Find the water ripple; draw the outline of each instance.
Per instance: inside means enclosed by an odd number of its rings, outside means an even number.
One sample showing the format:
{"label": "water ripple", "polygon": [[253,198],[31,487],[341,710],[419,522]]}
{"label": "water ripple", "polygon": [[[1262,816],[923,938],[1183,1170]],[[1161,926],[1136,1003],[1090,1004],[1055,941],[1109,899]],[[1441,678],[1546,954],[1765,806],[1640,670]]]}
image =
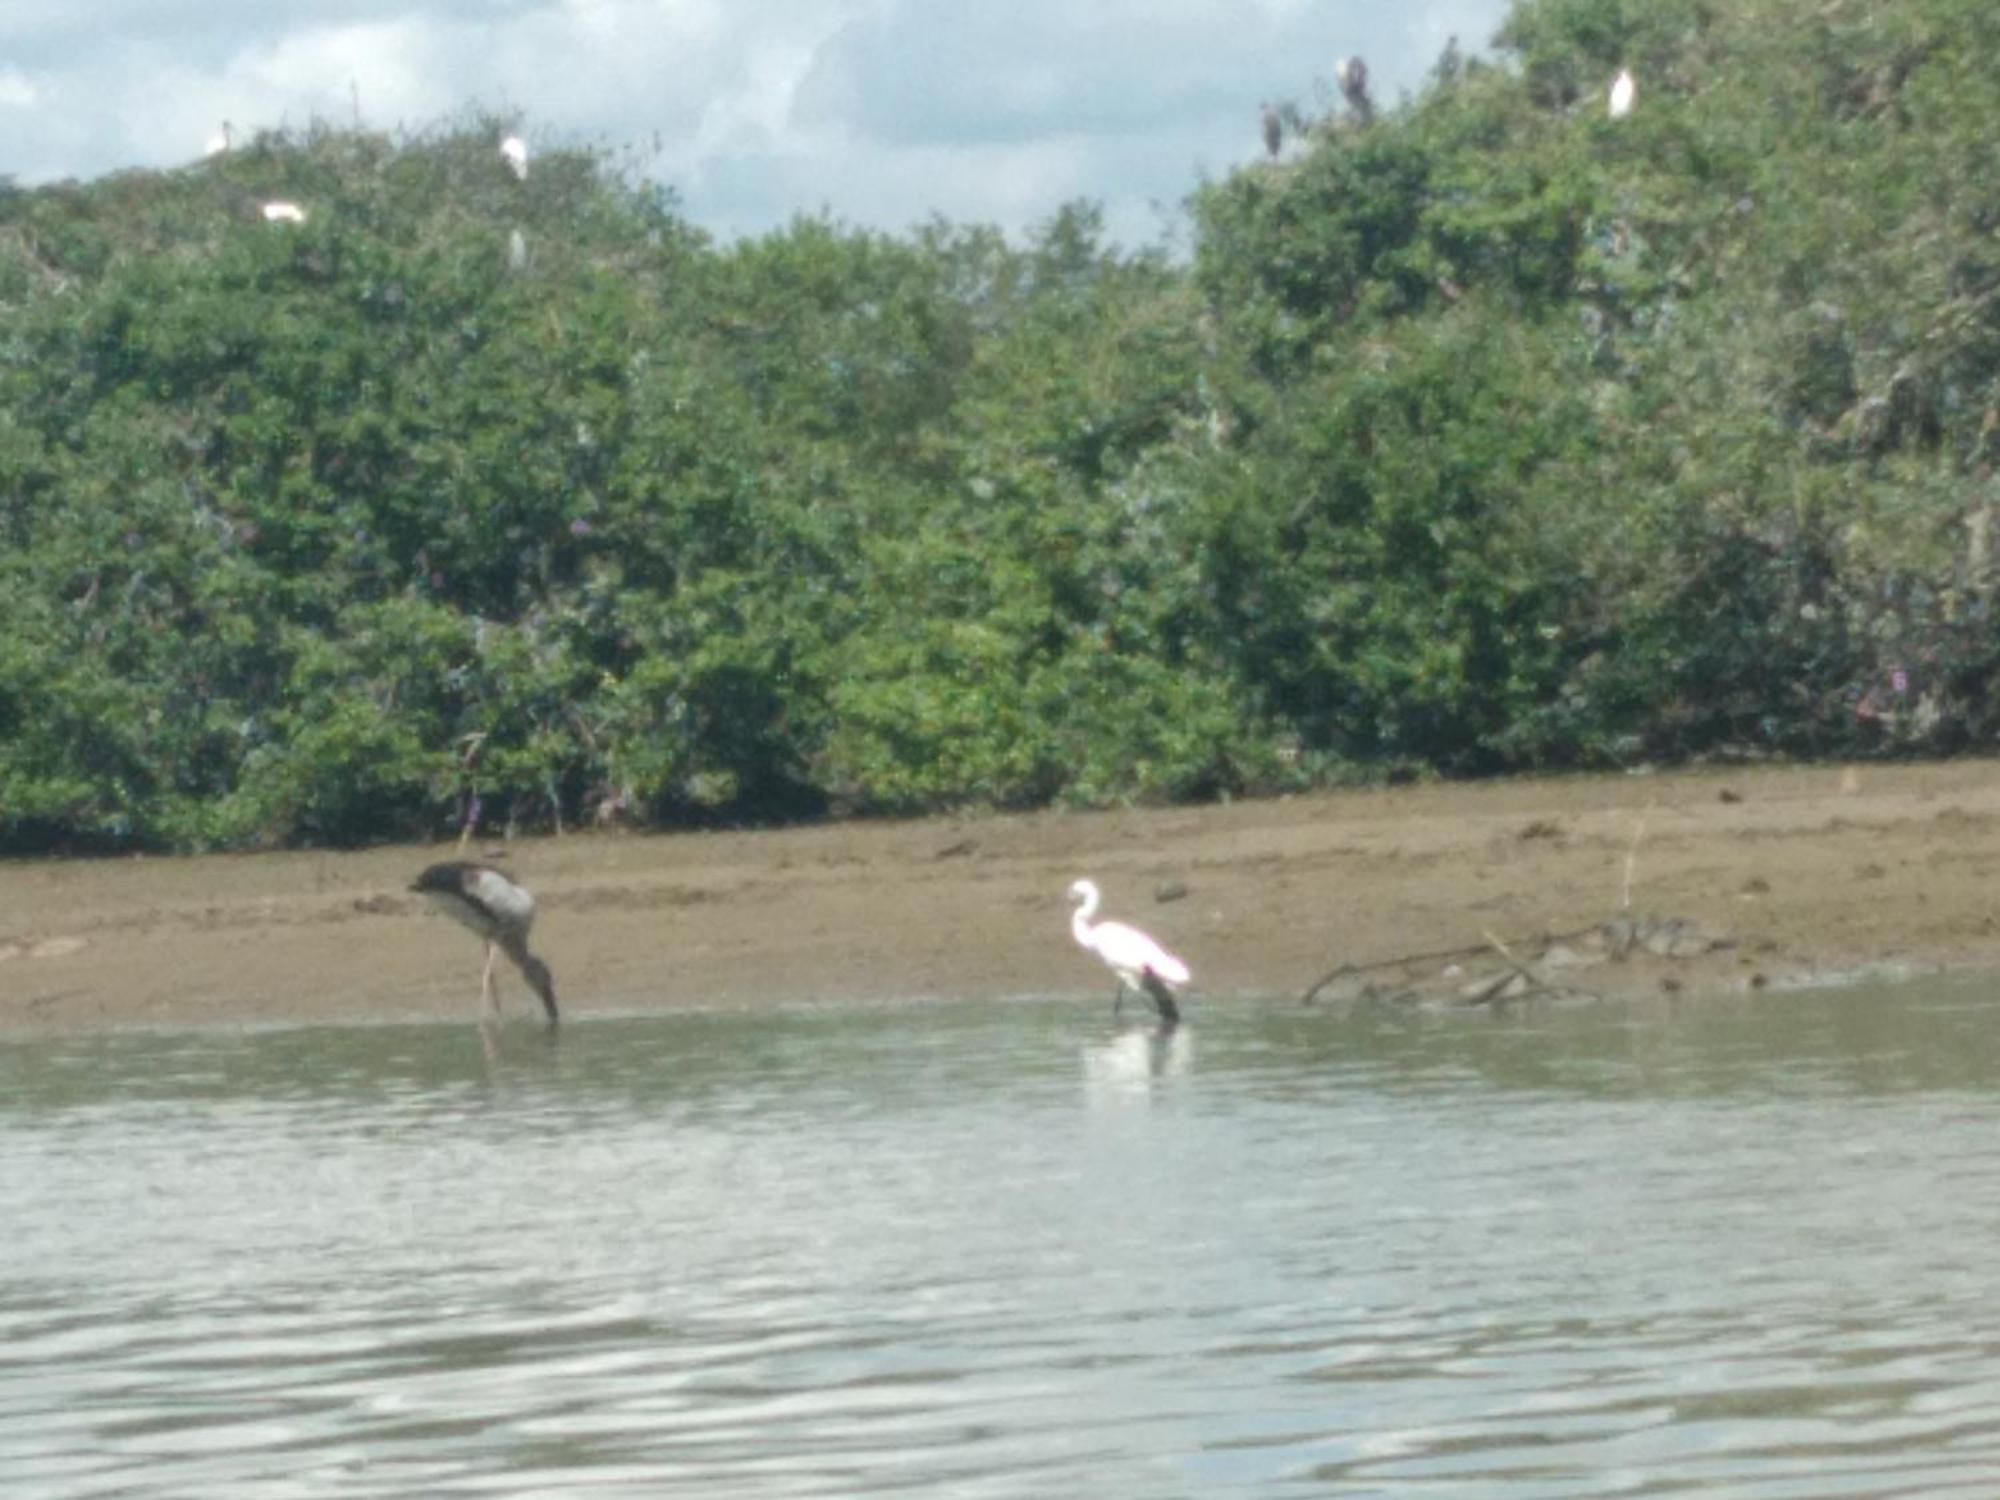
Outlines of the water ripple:
{"label": "water ripple", "polygon": [[1976,994],[1851,991],[1757,1006],[1422,1023],[1242,1006],[1163,1038],[1056,1005],[813,1008],[579,1024],[554,1051],[521,1034],[488,1056],[466,1028],[404,1027],[0,1044],[0,1175],[11,1223],[0,1279],[0,1489],[12,1500],[453,1495],[702,1496],[1180,1494],[1915,1496],[1989,1493],[2000,1466],[2000,1332],[1984,1253],[2000,1227],[2000,1175],[1988,1148],[2000,1119],[2000,1007]]}

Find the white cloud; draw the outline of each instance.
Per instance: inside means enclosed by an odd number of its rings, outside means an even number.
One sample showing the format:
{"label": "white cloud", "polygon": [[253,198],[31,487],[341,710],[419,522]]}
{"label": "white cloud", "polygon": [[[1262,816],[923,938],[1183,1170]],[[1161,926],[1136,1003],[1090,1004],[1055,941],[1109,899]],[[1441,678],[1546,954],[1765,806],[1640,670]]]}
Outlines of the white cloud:
{"label": "white cloud", "polygon": [[32,79],[17,69],[0,69],[0,107],[23,109],[30,109],[36,106],[41,96],[41,91]]}
{"label": "white cloud", "polygon": [[1415,0],[1396,8],[1361,0],[1019,0],[1007,7],[954,0],[307,0],[285,7],[258,0],[8,0],[0,6],[0,107],[10,111],[1,169],[25,182],[192,161],[226,118],[241,139],[258,128],[361,117],[369,126],[423,128],[475,108],[518,113],[538,149],[570,142],[642,147],[697,221],[724,233],[757,231],[824,208],[849,221],[897,230],[936,214],[1023,229],[1077,196],[1101,200],[1117,233],[1150,241],[1159,222],[1152,205],[1178,203],[1198,178],[1256,154],[1256,105],[1266,97],[1321,103],[1336,59],[1350,52],[1367,57],[1381,101],[1420,81],[1450,33],[1477,48],[1503,17],[1508,0]]}

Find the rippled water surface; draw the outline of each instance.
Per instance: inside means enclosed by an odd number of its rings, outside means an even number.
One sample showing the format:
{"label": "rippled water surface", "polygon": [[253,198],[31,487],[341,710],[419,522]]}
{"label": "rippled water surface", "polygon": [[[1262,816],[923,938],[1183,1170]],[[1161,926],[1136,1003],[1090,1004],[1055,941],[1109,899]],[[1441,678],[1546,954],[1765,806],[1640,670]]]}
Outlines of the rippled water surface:
{"label": "rippled water surface", "polygon": [[1112,1028],[1103,1007],[1038,1002],[724,1011],[574,1023],[553,1048],[524,1028],[488,1054],[471,1024],[0,1041],[0,1493],[6,1496],[925,1495],[1919,1496],[2000,1491],[2000,985],[1949,986],[1426,1019],[1215,1003],[1170,1039]]}

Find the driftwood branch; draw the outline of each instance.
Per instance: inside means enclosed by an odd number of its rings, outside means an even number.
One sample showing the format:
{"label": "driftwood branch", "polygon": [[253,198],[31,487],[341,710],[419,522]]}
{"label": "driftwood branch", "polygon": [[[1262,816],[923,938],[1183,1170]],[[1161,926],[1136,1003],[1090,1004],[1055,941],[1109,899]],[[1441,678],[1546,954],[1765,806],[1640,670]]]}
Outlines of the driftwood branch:
{"label": "driftwood branch", "polygon": [[[1479,943],[1360,962],[1344,962],[1319,977],[1301,996],[1301,1005],[1312,1005],[1336,983],[1386,971],[1399,972],[1402,981],[1391,998],[1410,1001],[1455,999],[1458,1003],[1495,1004],[1518,998],[1601,998],[1594,991],[1550,982],[1548,971],[1607,960],[1618,962],[1642,952],[1666,959],[1683,959],[1734,946],[1734,939],[1705,930],[1700,922],[1634,916],[1633,904],[1640,854],[1656,803],[1651,801],[1634,817],[1624,858],[1617,915],[1570,931],[1510,943],[1489,929]],[[1556,953],[1557,946],[1584,940],[1597,957]],[[1382,999],[1384,992],[1365,980],[1360,990],[1361,998]],[[1468,976],[1456,966],[1486,959]],[[1495,958],[1505,967],[1495,971],[1490,964]],[[1530,832],[1548,831],[1536,824]]]}
{"label": "driftwood branch", "polygon": [[[1418,1001],[1428,998],[1476,1005],[1502,1003],[1517,999],[1602,999],[1597,991],[1551,981],[1548,970],[1604,961],[1620,962],[1640,953],[1674,961],[1735,947],[1734,938],[1705,930],[1699,923],[1678,919],[1644,919],[1623,915],[1570,931],[1509,942],[1488,929],[1480,943],[1359,963],[1343,963],[1319,978],[1301,997],[1301,1005],[1312,1005],[1330,987],[1343,980],[1393,970],[1402,976],[1401,988],[1386,996],[1371,984],[1363,985],[1361,998]],[[1597,955],[1594,959],[1556,953],[1559,946],[1580,940]],[[1482,959],[1488,963],[1467,976],[1456,965]],[[1460,981],[1455,995],[1449,994],[1449,981]],[[1536,949],[1534,957],[1520,956],[1531,948]]]}
{"label": "driftwood branch", "polygon": [[[1491,1003],[1514,998],[1599,999],[1597,992],[1567,985],[1553,985],[1518,958],[1498,936],[1489,931],[1484,934],[1492,948],[1508,966],[1510,972],[1487,992],[1475,997],[1475,1003]],[[1505,994],[1507,987],[1517,977],[1526,988],[1516,995]]]}
{"label": "driftwood branch", "polygon": [[[1512,958],[1489,933],[1483,942],[1448,949],[1398,956],[1362,963],[1343,963],[1321,976],[1301,997],[1301,1005],[1311,1005],[1329,987],[1343,978],[1430,963],[1440,963],[1477,957],[1499,948],[1503,955]],[[1600,930],[1600,924],[1592,924],[1572,931],[1544,935],[1540,940],[1544,946],[1580,939]]]}
{"label": "driftwood branch", "polygon": [[1498,954],[1508,967],[1511,977],[1517,977],[1532,989],[1542,988],[1542,979],[1519,960],[1498,936],[1488,930],[1483,933],[1488,945]]}

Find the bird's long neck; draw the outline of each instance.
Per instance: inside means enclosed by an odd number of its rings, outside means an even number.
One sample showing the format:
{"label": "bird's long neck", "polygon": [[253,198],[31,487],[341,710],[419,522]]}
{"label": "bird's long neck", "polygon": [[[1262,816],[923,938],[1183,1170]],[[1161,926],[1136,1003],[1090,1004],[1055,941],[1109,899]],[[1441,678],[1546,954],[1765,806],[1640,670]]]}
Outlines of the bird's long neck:
{"label": "bird's long neck", "polygon": [[1084,893],[1077,908],[1072,915],[1072,935],[1080,945],[1089,946],[1093,928],[1092,919],[1099,905],[1099,893],[1093,888]]}
{"label": "bird's long neck", "polygon": [[551,1026],[558,1020],[558,1006],[551,973],[546,964],[528,950],[523,940],[506,934],[496,940],[520,970],[535,990],[544,1005]]}

